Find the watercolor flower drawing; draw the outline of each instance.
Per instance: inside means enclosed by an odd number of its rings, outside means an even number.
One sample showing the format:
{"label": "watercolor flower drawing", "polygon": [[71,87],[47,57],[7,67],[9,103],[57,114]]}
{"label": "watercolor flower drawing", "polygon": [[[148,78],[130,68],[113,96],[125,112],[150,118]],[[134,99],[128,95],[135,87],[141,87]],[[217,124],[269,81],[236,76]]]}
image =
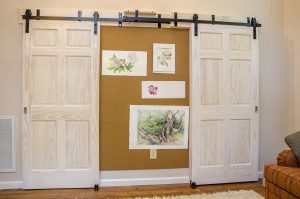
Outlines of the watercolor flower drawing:
{"label": "watercolor flower drawing", "polygon": [[123,58],[118,58],[115,53],[110,59],[109,57],[109,67],[106,69],[113,71],[114,73],[119,72],[119,73],[124,72],[132,72],[132,68],[136,65],[135,64],[138,60],[136,53],[128,53],[127,57],[125,59]]}
{"label": "watercolor flower drawing", "polygon": [[102,53],[102,66],[101,64],[102,71],[102,75],[119,76],[147,76],[147,52],[145,51],[135,51],[113,50],[103,50]]}
{"label": "watercolor flower drawing", "polygon": [[157,58],[157,63],[162,66],[166,66],[168,67],[172,57],[172,53],[170,49],[168,48],[163,48],[162,50],[161,48],[161,53]]}
{"label": "watercolor flower drawing", "polygon": [[152,85],[151,85],[149,86],[148,87],[148,91],[150,95],[157,95],[157,93],[158,87],[156,87]]}

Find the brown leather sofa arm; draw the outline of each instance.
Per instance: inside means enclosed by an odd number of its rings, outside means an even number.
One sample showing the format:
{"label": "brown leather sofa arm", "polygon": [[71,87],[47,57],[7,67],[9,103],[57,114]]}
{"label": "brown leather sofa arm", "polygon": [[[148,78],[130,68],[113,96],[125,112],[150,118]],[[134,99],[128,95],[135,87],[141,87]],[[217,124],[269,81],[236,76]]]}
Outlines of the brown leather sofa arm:
{"label": "brown leather sofa arm", "polygon": [[292,151],[290,150],[283,150],[282,152],[278,154],[277,160],[277,164],[278,166],[293,167],[300,167],[300,166],[296,157]]}

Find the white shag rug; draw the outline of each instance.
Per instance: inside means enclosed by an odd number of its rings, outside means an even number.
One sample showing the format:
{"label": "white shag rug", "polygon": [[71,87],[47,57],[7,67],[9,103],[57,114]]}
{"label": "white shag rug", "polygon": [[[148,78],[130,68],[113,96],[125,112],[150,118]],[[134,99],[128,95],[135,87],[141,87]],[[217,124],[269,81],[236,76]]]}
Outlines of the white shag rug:
{"label": "white shag rug", "polygon": [[264,199],[264,197],[263,197],[254,191],[250,190],[239,190],[241,191],[237,191],[219,192],[210,194],[206,194],[188,195],[171,196],[167,196],[157,197],[158,196],[152,197],[137,197],[134,199]]}

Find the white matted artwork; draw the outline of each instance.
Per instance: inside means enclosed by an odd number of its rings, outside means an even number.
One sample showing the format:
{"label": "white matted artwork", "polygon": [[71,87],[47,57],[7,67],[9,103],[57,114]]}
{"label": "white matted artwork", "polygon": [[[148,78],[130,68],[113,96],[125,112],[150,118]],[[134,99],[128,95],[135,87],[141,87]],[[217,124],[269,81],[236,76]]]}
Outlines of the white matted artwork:
{"label": "white matted artwork", "polygon": [[102,53],[102,75],[123,76],[147,76],[147,52],[139,51],[119,51],[103,50]]}
{"label": "white matted artwork", "polygon": [[154,98],[161,99],[174,98],[176,99],[185,98],[185,81],[142,81],[142,99],[150,99]]}
{"label": "white matted artwork", "polygon": [[130,105],[130,116],[129,139],[129,149],[188,149],[188,135],[189,113],[189,106],[162,106],[140,105]]}
{"label": "white matted artwork", "polygon": [[168,44],[154,43],[153,46],[153,73],[166,73],[175,74],[175,44]]}

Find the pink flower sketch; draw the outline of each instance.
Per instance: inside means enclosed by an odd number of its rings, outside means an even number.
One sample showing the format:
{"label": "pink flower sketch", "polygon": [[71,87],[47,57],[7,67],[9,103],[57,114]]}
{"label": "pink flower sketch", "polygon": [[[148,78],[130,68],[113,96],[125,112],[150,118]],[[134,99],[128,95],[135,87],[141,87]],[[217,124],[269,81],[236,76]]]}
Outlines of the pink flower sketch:
{"label": "pink flower sketch", "polygon": [[148,91],[150,95],[157,95],[157,93],[158,87],[156,87],[152,85],[151,85],[149,86],[148,87]]}

